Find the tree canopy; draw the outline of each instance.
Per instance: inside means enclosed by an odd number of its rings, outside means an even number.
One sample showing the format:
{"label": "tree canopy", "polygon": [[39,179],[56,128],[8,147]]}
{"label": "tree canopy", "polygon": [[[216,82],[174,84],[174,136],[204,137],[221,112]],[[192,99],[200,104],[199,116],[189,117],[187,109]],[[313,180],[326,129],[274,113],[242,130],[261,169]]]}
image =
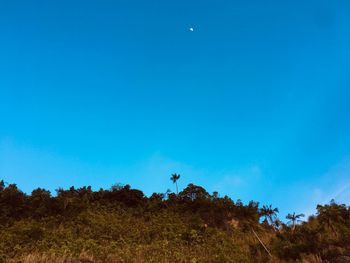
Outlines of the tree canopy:
{"label": "tree canopy", "polygon": [[227,196],[220,197],[218,192],[210,194],[201,186],[190,184],[177,194],[171,192],[163,193],[154,193],[148,197],[140,190],[134,189],[129,185],[115,185],[108,189],[93,190],[90,186],[78,188],[59,189],[53,194],[42,188],[34,189],[31,194],[24,193],[14,184],[6,184],[0,180],[0,262],[46,262],[47,258],[52,262],[63,262],[62,259],[87,258],[94,262],[298,262],[302,260],[310,262],[332,262],[336,259],[347,258],[350,252],[350,207],[333,201],[328,204],[317,206],[317,214],[301,222],[302,214],[291,213],[286,217],[290,222],[285,224],[278,219],[278,209],[270,205],[260,206],[258,202],[252,201],[245,204],[240,200],[234,201]]}

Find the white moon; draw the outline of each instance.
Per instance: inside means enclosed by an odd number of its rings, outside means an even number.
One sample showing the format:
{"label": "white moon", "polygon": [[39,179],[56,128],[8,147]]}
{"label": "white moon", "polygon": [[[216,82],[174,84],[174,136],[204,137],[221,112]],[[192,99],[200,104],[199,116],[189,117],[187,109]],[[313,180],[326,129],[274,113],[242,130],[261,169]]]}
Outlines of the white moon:
{"label": "white moon", "polygon": [[188,29],[192,32],[194,31],[194,28],[192,27]]}

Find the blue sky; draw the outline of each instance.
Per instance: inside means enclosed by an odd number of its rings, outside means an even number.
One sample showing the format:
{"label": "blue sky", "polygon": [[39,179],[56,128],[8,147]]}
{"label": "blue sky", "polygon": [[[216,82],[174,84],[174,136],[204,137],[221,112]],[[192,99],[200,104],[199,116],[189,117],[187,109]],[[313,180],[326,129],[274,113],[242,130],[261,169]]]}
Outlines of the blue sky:
{"label": "blue sky", "polygon": [[89,185],[108,188],[115,183],[128,183],[146,193],[163,192],[174,187],[169,179],[171,173],[176,172],[182,175],[179,183],[181,188],[190,182],[202,185],[209,191],[216,191],[247,202],[252,199],[279,207],[282,216],[289,212],[313,213],[317,203],[324,203],[335,197],[339,202],[350,203],[350,15],[350,1],[309,1],[222,1],[153,1],[0,1],[0,178],[17,183],[26,193],[39,186],[53,190],[59,187]]}

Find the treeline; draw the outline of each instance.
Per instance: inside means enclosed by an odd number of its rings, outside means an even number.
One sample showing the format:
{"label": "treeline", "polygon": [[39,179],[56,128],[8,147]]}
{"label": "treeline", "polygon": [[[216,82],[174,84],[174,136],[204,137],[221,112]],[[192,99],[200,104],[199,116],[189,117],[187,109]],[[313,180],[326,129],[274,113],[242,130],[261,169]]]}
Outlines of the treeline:
{"label": "treeline", "polygon": [[[202,187],[190,184],[180,192],[155,193],[147,198],[141,190],[133,189],[128,185],[115,185],[108,190],[102,189],[94,192],[91,187],[57,189],[55,196],[46,190],[38,188],[29,195],[25,194],[14,184],[6,184],[0,180],[0,262],[75,262],[71,259],[85,258],[86,262],[302,262],[350,262],[350,208],[343,204],[338,204],[333,201],[326,205],[317,205],[317,214],[306,219],[300,214],[292,213],[287,216],[287,225],[278,219],[278,209],[271,206],[259,206],[259,202],[251,201],[244,205],[240,200],[234,201],[227,196],[222,197],[216,192],[210,194]],[[180,178],[172,176],[174,184]]]}

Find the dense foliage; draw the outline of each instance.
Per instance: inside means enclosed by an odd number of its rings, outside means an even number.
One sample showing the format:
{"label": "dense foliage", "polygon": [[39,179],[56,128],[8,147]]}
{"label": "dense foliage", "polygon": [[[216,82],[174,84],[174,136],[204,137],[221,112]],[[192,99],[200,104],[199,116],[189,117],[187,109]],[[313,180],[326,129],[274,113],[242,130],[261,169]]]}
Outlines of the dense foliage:
{"label": "dense foliage", "polygon": [[177,194],[169,192],[165,194],[155,193],[148,198],[139,190],[133,189],[128,185],[115,185],[109,190],[92,191],[91,187],[59,189],[53,197],[50,192],[39,188],[28,195],[19,190],[15,184],[6,184],[0,180],[0,262],[194,262],[349,262],[350,256],[350,207],[333,202],[317,207],[317,215],[311,217],[305,222],[300,221],[303,215],[292,213],[287,216],[288,224],[282,223],[278,218],[278,209],[268,206],[259,207],[258,203],[252,201],[245,205],[239,200],[235,202],[228,197],[219,197],[217,192],[210,194],[202,187],[190,184],[182,191]]}

